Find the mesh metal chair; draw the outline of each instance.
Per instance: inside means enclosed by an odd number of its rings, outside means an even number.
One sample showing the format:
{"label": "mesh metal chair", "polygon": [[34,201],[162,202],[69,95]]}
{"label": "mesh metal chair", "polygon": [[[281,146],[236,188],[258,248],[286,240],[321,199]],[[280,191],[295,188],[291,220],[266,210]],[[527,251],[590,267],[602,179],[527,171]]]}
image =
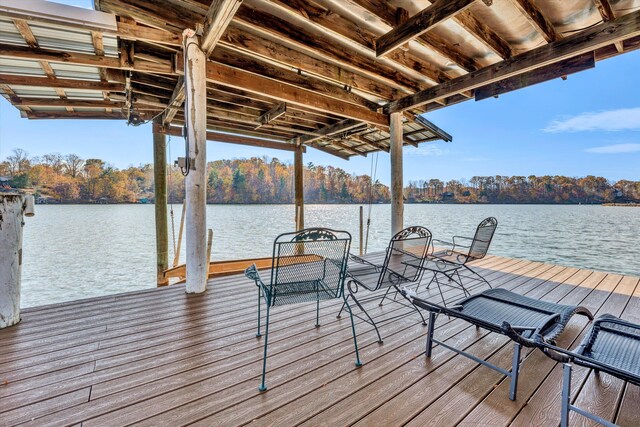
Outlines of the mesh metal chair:
{"label": "mesh metal chair", "polygon": [[434,281],[438,287],[444,305],[446,305],[439,278],[440,275],[444,275],[448,280],[448,284],[454,283],[463,290],[464,294],[469,296],[470,294],[464,285],[458,270],[465,269],[485,283],[491,288],[490,283],[477,272],[467,265],[467,263],[481,259],[485,257],[487,253],[498,223],[496,218],[490,217],[485,219],[479,224],[473,237],[454,236],[451,243],[436,239],[432,241],[442,246],[448,246],[448,248],[435,252],[429,256],[427,260],[424,264],[423,269],[433,272],[433,277],[427,285],[427,290]]}
{"label": "mesh metal chair", "polygon": [[[562,332],[573,315],[580,314],[592,319],[592,315],[586,308],[579,306],[557,304],[528,297],[503,289],[490,289],[462,300],[456,306],[446,307],[418,298],[408,288],[401,291],[410,298],[415,305],[430,312],[428,333],[426,347],[426,356],[430,358],[433,342],[437,343],[443,347],[469,358],[483,365],[502,373],[511,379],[510,390],[510,399],[515,400],[516,396],[521,350],[522,345],[529,347],[536,346],[530,339],[537,335],[541,335],[547,342],[553,342]],[[455,348],[434,338],[434,329],[436,317],[439,313],[464,320],[476,326],[508,336],[515,342],[511,371],[503,369],[464,351]],[[508,332],[505,328],[504,324],[513,325]]]}
{"label": "mesh metal chair", "polygon": [[596,373],[605,372],[630,383],[640,386],[640,325],[625,321],[609,314],[603,314],[594,322],[577,349],[573,352],[556,346],[543,336],[537,335],[530,339],[520,338],[509,323],[503,325],[504,333],[522,340],[528,345],[533,344],[554,360],[563,363],[563,377],[561,415],[561,427],[568,427],[570,410],[576,412],[603,425],[613,427],[615,424],[571,404],[571,382],[572,364],[593,369]]}
{"label": "mesh metal chair", "polygon": [[[364,317],[354,313],[359,319],[373,326],[378,337],[378,342],[382,343],[382,339],[377,326],[373,319],[367,312],[363,306],[364,300],[360,300],[355,296],[361,288],[371,292],[383,289],[387,290],[379,303],[380,306],[391,289],[400,290],[399,286],[418,282],[421,278],[423,271],[422,266],[426,258],[432,235],[428,229],[418,226],[412,226],[404,229],[393,236],[387,248],[383,264],[376,264],[351,254],[351,260],[347,272],[347,288],[349,292],[339,313],[338,319],[347,304],[347,300],[351,298],[362,312]],[[426,323],[422,313],[411,304],[407,304],[420,315],[424,324]],[[386,320],[391,320],[397,317],[391,317]]]}
{"label": "mesh metal chair", "polygon": [[356,339],[354,322],[350,307],[344,296],[344,284],[348,255],[352,236],[347,231],[338,231],[321,228],[310,228],[297,232],[281,234],[274,242],[270,284],[265,284],[254,264],[245,270],[245,276],[254,281],[258,289],[258,328],[257,337],[261,337],[261,299],[266,303],[266,313],[262,378],[259,390],[264,392],[267,388],[265,382],[270,308],[276,306],[316,301],[316,327],[320,327],[319,320],[320,300],[342,298],[350,314],[356,357],[356,366],[361,366]]}

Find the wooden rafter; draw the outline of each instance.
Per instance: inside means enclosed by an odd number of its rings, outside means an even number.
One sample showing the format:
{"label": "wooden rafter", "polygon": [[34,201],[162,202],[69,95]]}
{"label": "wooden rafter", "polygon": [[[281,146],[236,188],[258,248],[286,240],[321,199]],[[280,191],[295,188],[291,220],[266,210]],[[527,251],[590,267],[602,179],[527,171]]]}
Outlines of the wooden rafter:
{"label": "wooden rafter", "polygon": [[39,77],[32,77],[0,74],[0,83],[11,85],[15,85],[41,87],[46,87],[70,89],[77,89],[116,92],[120,92],[124,91],[124,85],[119,83],[110,83],[78,80],[74,79],[64,79],[58,78],[54,79]]}
{"label": "wooden rafter", "polygon": [[[282,142],[272,141],[265,139],[256,138],[240,135],[234,135],[217,132],[207,132],[207,140],[221,142],[267,148],[289,151],[295,151],[296,147],[294,144]],[[182,136],[182,128],[171,126],[162,127],[154,124],[154,132],[176,136]]]}
{"label": "wooden rafter", "polygon": [[476,0],[435,0],[430,6],[410,18],[405,22],[379,38],[376,43],[376,55],[381,56],[386,54],[401,45],[432,29],[433,27],[469,7]]}
{"label": "wooden rafter", "polygon": [[43,98],[30,98],[20,98],[19,100],[13,101],[14,105],[28,106],[33,107],[76,107],[99,108],[122,108],[122,102],[118,102],[101,100],[73,100],[65,99]]}
{"label": "wooden rafter", "polygon": [[609,0],[594,0],[595,3],[604,22],[609,21],[616,18]]}
{"label": "wooden rafter", "polygon": [[640,35],[640,11],[636,11],[609,22],[603,23],[567,37],[484,68],[473,73],[456,78],[435,87],[390,103],[384,108],[385,113],[402,111],[465,91],[470,90],[524,73],[592,51],[615,42]]}
{"label": "wooden rafter", "polygon": [[225,31],[231,20],[242,3],[242,0],[213,0],[205,16],[203,34],[201,38],[201,47],[206,56],[210,56],[222,35]]}
{"label": "wooden rafter", "polygon": [[553,25],[544,15],[532,0],[511,0],[513,4],[517,7],[534,28],[538,31],[547,42],[551,42],[559,39],[560,35],[556,31]]}
{"label": "wooden rafter", "polygon": [[[267,96],[276,101],[299,105],[317,111],[331,113],[381,126],[388,126],[388,116],[371,110],[364,107],[340,101],[307,89],[300,88],[263,77],[259,75],[214,62],[207,62],[207,81],[230,87]],[[181,55],[179,55],[177,68],[182,73],[182,66]]]}
{"label": "wooden rafter", "polygon": [[282,116],[284,116],[287,110],[287,106],[286,103],[280,103],[274,107],[268,111],[267,111],[258,117],[258,122],[262,125],[267,124],[277,119]]}
{"label": "wooden rafter", "polygon": [[353,129],[363,124],[357,120],[347,119],[342,121],[326,126],[314,132],[314,134],[309,136],[301,137],[299,142],[302,144],[307,144],[320,139]]}
{"label": "wooden rafter", "polygon": [[25,41],[29,47],[36,48],[39,46],[37,40],[32,31],[27,21],[23,19],[13,19],[14,24]]}
{"label": "wooden rafter", "polygon": [[474,16],[470,10],[466,10],[454,16],[454,20],[469,32],[469,33],[499,56],[504,59],[510,58],[513,54],[511,47],[507,42],[490,27],[479,20]]}

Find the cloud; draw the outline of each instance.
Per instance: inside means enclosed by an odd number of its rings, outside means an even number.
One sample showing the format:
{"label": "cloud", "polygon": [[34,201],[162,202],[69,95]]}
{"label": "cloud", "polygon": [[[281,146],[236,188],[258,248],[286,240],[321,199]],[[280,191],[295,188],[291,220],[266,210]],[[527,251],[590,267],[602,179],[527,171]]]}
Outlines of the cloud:
{"label": "cloud", "polygon": [[407,151],[408,154],[412,154],[422,156],[440,156],[445,155],[449,153],[449,149],[443,149],[435,145],[424,145],[424,144],[417,148],[413,147]]}
{"label": "cloud", "polygon": [[606,131],[640,130],[640,107],[636,108],[621,109],[598,112],[587,112],[560,120],[553,121],[542,130],[550,133],[589,131],[595,131],[599,130]]}
{"label": "cloud", "polygon": [[616,154],[623,153],[640,152],[640,144],[636,143],[627,143],[625,144],[617,144],[590,148],[585,150],[586,152],[604,154]]}

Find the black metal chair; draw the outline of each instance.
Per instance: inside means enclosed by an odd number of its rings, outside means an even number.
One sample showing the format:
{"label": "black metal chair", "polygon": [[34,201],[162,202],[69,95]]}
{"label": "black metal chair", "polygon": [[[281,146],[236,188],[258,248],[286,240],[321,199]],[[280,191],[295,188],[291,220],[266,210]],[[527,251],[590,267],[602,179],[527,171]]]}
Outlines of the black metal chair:
{"label": "black metal chair", "polygon": [[630,383],[640,386],[640,325],[623,320],[609,314],[603,314],[594,322],[577,349],[573,352],[556,346],[545,337],[538,335],[526,340],[518,336],[513,327],[506,322],[503,326],[505,333],[514,338],[524,340],[528,346],[532,343],[552,359],[563,364],[563,377],[561,413],[561,427],[567,427],[571,410],[606,426],[613,427],[615,424],[575,406],[571,402],[571,382],[572,364],[592,369],[597,373],[601,371],[612,375]]}
{"label": "black metal chair", "polygon": [[[447,307],[418,298],[413,292],[403,288],[402,293],[412,300],[415,305],[430,312],[428,333],[426,347],[426,356],[430,358],[433,342],[437,343],[443,347],[469,358],[483,365],[502,373],[511,379],[510,388],[510,399],[515,401],[520,363],[521,346],[534,347],[534,343],[529,340],[537,334],[543,336],[547,341],[552,342],[560,335],[573,315],[581,314],[593,319],[592,315],[586,308],[579,306],[558,304],[539,300],[521,295],[504,289],[491,289],[469,297],[461,301],[455,306]],[[462,350],[457,349],[433,337],[436,316],[441,313],[464,320],[476,326],[508,336],[515,342],[511,371],[503,369]],[[508,333],[505,329],[505,322],[509,325],[513,325]]]}
{"label": "black metal chair", "polygon": [[316,301],[316,327],[319,327],[319,319],[320,301],[342,297],[350,316],[356,356],[356,366],[361,366],[359,356],[352,311],[344,295],[344,283],[351,240],[351,235],[345,231],[338,231],[322,228],[310,228],[297,232],[287,233],[279,235],[274,242],[270,284],[265,284],[261,278],[255,264],[245,269],[245,275],[256,283],[258,290],[258,328],[257,337],[262,337],[261,326],[260,300],[263,299],[266,305],[266,318],[262,378],[259,390],[264,392],[267,388],[265,382],[270,312],[270,307]]}
{"label": "black metal chair", "polygon": [[[353,255],[350,256],[351,262],[348,267],[347,274],[347,288],[349,292],[345,299],[345,303],[338,314],[339,318],[350,297],[366,317],[362,317],[356,313],[352,314],[364,322],[371,324],[374,328],[378,337],[378,342],[383,343],[376,323],[364,308],[363,303],[370,299],[360,300],[355,296],[361,288],[371,292],[383,289],[387,289],[379,304],[380,306],[391,289],[400,290],[399,286],[418,282],[423,274],[422,265],[425,261],[431,240],[431,233],[428,229],[418,226],[412,226],[404,229],[393,236],[386,250],[384,261],[380,264],[374,263]],[[426,323],[422,313],[411,304],[406,304],[420,315],[424,324]],[[390,321],[398,316],[386,318]],[[376,299],[380,296],[372,296],[371,300]]]}
{"label": "black metal chair", "polygon": [[468,263],[474,261],[479,260],[485,257],[487,253],[498,223],[496,218],[490,217],[485,219],[479,224],[473,237],[454,236],[451,243],[433,238],[433,242],[443,246],[449,246],[446,249],[435,251],[429,256],[422,268],[433,273],[433,276],[427,286],[427,290],[435,280],[444,305],[445,300],[441,287],[439,276],[444,275],[448,280],[448,284],[455,283],[462,289],[465,295],[471,295],[465,286],[459,273],[459,269],[465,269],[473,275],[477,277],[491,288],[491,284],[483,277],[469,266]]}

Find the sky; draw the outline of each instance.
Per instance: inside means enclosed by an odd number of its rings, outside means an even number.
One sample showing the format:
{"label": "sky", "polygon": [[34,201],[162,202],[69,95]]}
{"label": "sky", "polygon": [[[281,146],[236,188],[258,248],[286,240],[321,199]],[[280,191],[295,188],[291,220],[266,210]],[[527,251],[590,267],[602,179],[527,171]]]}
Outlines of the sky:
{"label": "sky", "polygon": [[[404,182],[436,178],[446,181],[452,179],[468,179],[474,176],[501,175],[562,175],[576,177],[591,175],[602,176],[612,181],[623,179],[640,180],[640,50],[596,63],[596,68],[568,76],[566,81],[558,79],[478,102],[471,100],[427,114],[426,118],[453,136],[452,143],[434,142],[421,144],[419,148],[404,147]],[[4,99],[0,97],[0,160],[10,154],[13,148],[23,148],[33,157],[52,152],[74,153],[83,158],[100,158],[119,168],[151,163],[153,158],[151,125],[132,127],[121,121],[75,120],[29,120],[20,118],[19,112]],[[294,153],[214,142],[207,142],[207,160],[258,157],[276,157],[285,162],[292,162]],[[350,173],[370,174],[377,155],[351,157],[349,162],[309,147],[304,158],[305,163],[338,167]],[[376,178],[388,185],[390,181],[389,155],[382,151],[377,157]],[[171,162],[184,154],[184,141],[172,136],[169,146]],[[66,0],[67,4],[90,7],[90,0]]]}

